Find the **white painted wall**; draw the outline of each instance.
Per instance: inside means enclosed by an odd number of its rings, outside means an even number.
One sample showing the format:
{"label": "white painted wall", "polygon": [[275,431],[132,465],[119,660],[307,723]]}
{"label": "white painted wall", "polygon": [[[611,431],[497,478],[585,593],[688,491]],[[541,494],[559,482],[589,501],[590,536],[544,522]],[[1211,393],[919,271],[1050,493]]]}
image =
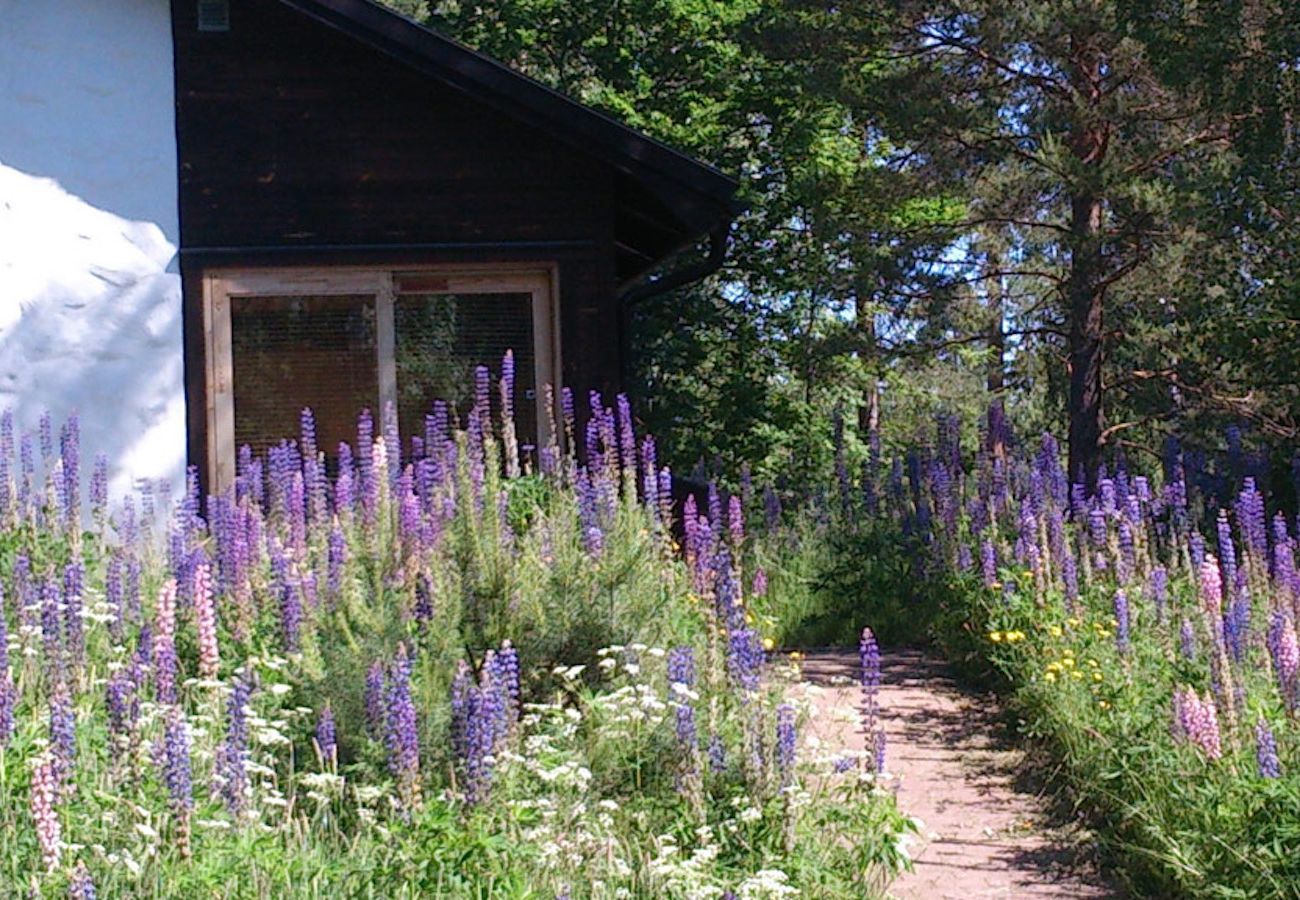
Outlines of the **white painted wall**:
{"label": "white painted wall", "polygon": [[0,408],[13,408],[19,427],[34,429],[44,408],[59,421],[78,412],[87,474],[96,451],[108,454],[113,495],[121,497],[139,478],[167,478],[176,497],[183,481],[185,438],[180,284],[175,265],[178,226],[171,28],[168,0],[0,0]]}

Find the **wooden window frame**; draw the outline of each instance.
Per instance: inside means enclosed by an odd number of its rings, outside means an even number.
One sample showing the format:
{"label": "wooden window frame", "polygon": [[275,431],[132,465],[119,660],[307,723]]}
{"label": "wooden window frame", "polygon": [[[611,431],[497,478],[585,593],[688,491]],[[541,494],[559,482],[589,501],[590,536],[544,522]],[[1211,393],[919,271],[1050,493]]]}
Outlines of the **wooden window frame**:
{"label": "wooden window frame", "polygon": [[532,298],[535,378],[539,445],[552,440],[551,429],[560,411],[546,409],[547,385],[552,386],[552,403],[558,403],[562,381],[558,269],[554,263],[500,263],[496,264],[362,267],[220,268],[203,272],[203,317],[206,364],[206,458],[212,494],[221,494],[234,484],[236,459],[233,380],[232,299],[241,297],[315,295],[372,295],[375,299],[380,411],[397,398],[394,311],[397,294],[395,284],[403,277],[437,278],[439,293],[459,294],[528,293]]}

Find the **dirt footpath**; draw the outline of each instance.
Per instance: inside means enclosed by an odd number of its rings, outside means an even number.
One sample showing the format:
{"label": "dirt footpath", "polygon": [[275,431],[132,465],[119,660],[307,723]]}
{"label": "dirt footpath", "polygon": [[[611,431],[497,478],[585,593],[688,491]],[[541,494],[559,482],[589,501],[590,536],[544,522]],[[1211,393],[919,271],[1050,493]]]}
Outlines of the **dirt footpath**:
{"label": "dirt footpath", "polygon": [[[1017,784],[1024,757],[1001,738],[986,699],[962,691],[946,672],[943,663],[913,650],[883,654],[880,717],[887,736],[886,772],[893,777],[901,810],[923,822],[919,840],[913,847],[915,868],[890,886],[891,897],[972,900],[979,898],[1086,898],[1123,896],[1106,886],[1093,864],[1090,843],[1078,829],[1050,823],[1041,797]],[[866,741],[858,720],[857,656],[849,651],[807,652],[802,665],[803,684],[794,689],[808,694],[813,711],[806,738],[821,745],[818,753],[865,749]]]}

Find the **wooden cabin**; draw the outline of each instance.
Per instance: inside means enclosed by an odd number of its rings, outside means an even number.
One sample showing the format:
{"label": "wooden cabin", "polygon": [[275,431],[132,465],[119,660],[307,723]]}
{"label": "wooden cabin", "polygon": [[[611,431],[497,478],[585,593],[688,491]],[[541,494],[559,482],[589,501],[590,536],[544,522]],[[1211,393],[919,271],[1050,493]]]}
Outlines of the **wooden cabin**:
{"label": "wooden cabin", "polygon": [[[625,305],[630,298],[699,276],[720,263],[729,224],[739,210],[732,179],[369,0],[174,0],[164,12],[154,0],[95,0],[99,19],[106,6],[135,17],[167,12],[171,39],[175,179],[176,233],[158,225],[178,252],[180,323],[185,454],[212,491],[231,484],[238,446],[259,448],[297,433],[301,408],[313,407],[323,449],[354,438],[357,411],[394,403],[407,433],[417,433],[435,398],[462,401],[479,363],[497,367],[507,348],[516,358],[520,428],[526,442],[545,439],[547,385],[613,393],[623,381]],[[76,168],[53,160],[23,169],[36,177]],[[85,6],[90,0],[53,0],[33,7]],[[0,31],[0,60],[11,53]],[[92,83],[102,64],[81,77]]]}

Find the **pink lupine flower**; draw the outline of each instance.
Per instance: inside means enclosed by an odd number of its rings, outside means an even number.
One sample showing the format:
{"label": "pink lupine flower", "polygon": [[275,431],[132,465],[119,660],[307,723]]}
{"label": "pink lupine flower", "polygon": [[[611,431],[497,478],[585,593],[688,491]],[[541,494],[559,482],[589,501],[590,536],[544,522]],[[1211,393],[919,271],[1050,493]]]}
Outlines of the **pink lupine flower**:
{"label": "pink lupine flower", "polygon": [[154,625],[155,639],[164,638],[174,638],[176,626],[176,606],[177,584],[174,579],[168,579],[160,589],[155,610],[155,621]]}
{"label": "pink lupine flower", "polygon": [[1218,562],[1212,554],[1208,554],[1200,567],[1200,596],[1206,612],[1216,623],[1221,621],[1222,615],[1223,586],[1220,569]]}
{"label": "pink lupine flower", "polygon": [[31,782],[30,807],[43,859],[48,870],[52,871],[58,868],[62,847],[60,822],[55,807],[58,794],[58,775],[55,760],[47,754],[40,759],[34,769]]}
{"label": "pink lupine flower", "polygon": [[218,644],[216,612],[212,588],[210,567],[208,563],[202,562],[196,566],[194,576],[194,601],[199,653],[199,671],[202,678],[213,679],[218,675],[220,662]]}
{"label": "pink lupine flower", "polygon": [[1174,701],[1175,721],[1172,729],[1176,741],[1193,744],[1207,759],[1216,760],[1222,758],[1222,748],[1217,709],[1213,700],[1208,694],[1202,697],[1189,687],[1182,687],[1175,690]]}

